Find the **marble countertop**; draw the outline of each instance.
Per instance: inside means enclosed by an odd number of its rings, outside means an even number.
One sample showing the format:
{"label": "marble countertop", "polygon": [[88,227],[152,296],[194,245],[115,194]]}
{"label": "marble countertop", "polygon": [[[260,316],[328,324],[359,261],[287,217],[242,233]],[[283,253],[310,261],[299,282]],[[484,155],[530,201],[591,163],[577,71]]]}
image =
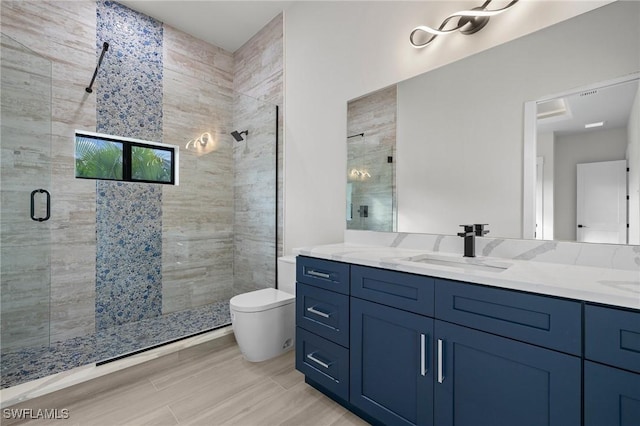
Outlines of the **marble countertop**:
{"label": "marble countertop", "polygon": [[[487,257],[463,258],[458,254],[395,247],[340,243],[295,249],[294,254],[400,271],[535,293],[640,310],[640,270],[626,270],[568,264],[551,263],[507,258]],[[426,256],[427,262],[421,262]]]}

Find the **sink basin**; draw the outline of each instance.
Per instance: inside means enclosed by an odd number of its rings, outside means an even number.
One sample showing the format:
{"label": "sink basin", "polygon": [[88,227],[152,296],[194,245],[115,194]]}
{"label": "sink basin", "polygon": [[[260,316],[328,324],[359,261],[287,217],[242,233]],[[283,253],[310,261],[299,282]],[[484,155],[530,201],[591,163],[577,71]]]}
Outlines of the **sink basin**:
{"label": "sink basin", "polygon": [[483,271],[500,273],[509,268],[513,264],[506,262],[500,261],[484,257],[477,257],[473,258],[467,257],[459,257],[431,254],[420,254],[422,255],[413,256],[402,260],[427,264],[459,268],[468,271]]}

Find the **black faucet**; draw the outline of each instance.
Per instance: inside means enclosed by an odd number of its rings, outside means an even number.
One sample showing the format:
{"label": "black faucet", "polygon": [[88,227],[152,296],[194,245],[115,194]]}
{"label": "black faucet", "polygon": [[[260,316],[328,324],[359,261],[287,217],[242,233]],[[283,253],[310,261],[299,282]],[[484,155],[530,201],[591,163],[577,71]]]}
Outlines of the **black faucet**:
{"label": "black faucet", "polygon": [[464,238],[464,257],[475,257],[475,239],[476,233],[474,230],[474,225],[459,225],[464,228],[464,232],[458,233],[457,235]]}
{"label": "black faucet", "polygon": [[484,227],[489,225],[487,224],[474,224],[475,234],[477,236],[481,237],[489,233],[489,230],[485,230]]}

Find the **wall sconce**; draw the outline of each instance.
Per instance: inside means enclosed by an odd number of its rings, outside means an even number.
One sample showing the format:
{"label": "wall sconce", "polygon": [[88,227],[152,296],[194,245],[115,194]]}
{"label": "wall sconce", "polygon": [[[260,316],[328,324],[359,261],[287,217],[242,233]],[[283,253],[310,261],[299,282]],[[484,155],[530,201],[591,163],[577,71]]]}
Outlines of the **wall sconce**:
{"label": "wall sconce", "polygon": [[370,178],[371,176],[368,171],[364,170],[352,169],[350,173],[351,177],[364,179],[366,178]]}
{"label": "wall sconce", "polygon": [[[490,17],[502,13],[511,7],[520,0],[513,0],[504,7],[500,9],[490,10],[486,9],[493,0],[486,0],[482,6],[454,13],[445,18],[437,30],[427,26],[418,26],[411,31],[410,38],[410,42],[413,47],[418,48],[423,48],[429,44],[439,35],[445,35],[459,30],[461,34],[469,35],[477,32],[483,28],[488,22]],[[415,38],[418,33],[426,33],[432,36],[425,41],[416,41]],[[458,18],[457,27],[446,29],[447,24],[454,18]]]}
{"label": "wall sconce", "polygon": [[198,137],[187,142],[185,149],[189,149],[190,146],[194,148],[195,149],[202,148],[206,147],[209,143],[213,141],[213,139],[210,133],[209,132],[205,132],[198,136]]}
{"label": "wall sconce", "polygon": [[193,151],[199,156],[208,153],[212,151],[216,148],[216,143],[213,137],[210,132],[204,132],[197,137],[188,141],[185,146],[185,149]]}

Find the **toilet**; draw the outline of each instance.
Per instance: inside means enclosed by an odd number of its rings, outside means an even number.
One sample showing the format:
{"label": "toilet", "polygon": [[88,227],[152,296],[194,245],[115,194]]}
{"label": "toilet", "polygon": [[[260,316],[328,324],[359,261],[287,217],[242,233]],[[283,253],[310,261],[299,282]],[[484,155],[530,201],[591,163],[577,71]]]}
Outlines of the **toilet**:
{"label": "toilet", "polygon": [[278,258],[278,289],[267,288],[238,295],[231,298],[230,303],[230,309],[233,332],[239,347],[245,359],[252,362],[264,361],[279,355],[295,347],[295,256],[285,256]]}

